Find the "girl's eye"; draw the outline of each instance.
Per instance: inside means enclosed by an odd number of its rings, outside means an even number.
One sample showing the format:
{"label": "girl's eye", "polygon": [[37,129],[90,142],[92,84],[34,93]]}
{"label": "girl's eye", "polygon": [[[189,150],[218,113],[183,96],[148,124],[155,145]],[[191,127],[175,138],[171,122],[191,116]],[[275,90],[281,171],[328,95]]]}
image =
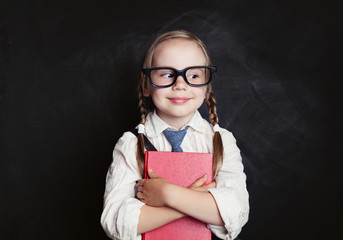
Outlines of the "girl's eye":
{"label": "girl's eye", "polygon": [[191,74],[186,78],[192,79],[196,79],[200,77],[196,74]]}
{"label": "girl's eye", "polygon": [[161,77],[169,78],[173,78],[174,76],[174,74],[172,73],[165,73],[161,74]]}

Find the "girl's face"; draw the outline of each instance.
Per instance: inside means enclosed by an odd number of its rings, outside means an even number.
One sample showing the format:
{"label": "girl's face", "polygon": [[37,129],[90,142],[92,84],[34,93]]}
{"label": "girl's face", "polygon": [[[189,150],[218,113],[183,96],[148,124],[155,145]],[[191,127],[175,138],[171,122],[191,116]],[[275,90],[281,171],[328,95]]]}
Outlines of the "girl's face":
{"label": "girl's face", "polygon": [[[155,106],[158,116],[168,124],[179,129],[183,127],[193,116],[195,112],[202,104],[205,98],[207,87],[208,86],[196,87],[189,86],[185,81],[182,76],[178,76],[176,82],[173,86],[166,88],[155,88],[149,84],[148,89],[144,92],[146,97],[151,96]],[[201,49],[197,45],[197,44],[189,40],[181,39],[172,39],[161,43],[156,49],[153,58],[153,63],[152,67],[171,67],[180,70],[192,66],[202,66],[206,65],[206,59]]]}

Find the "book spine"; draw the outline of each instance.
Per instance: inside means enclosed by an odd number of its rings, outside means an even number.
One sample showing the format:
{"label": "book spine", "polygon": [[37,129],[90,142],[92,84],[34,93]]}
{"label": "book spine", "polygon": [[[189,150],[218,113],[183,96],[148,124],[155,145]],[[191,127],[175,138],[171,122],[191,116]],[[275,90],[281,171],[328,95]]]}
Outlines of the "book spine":
{"label": "book spine", "polygon": [[[148,177],[147,173],[148,159],[148,151],[146,151],[145,154],[144,169],[144,178],[147,179]],[[143,233],[142,234],[142,240],[145,240],[146,237],[144,236],[147,234]]]}
{"label": "book spine", "polygon": [[144,178],[147,179],[148,177],[147,171],[148,167],[148,157],[149,151],[146,151],[145,154],[144,169]]}

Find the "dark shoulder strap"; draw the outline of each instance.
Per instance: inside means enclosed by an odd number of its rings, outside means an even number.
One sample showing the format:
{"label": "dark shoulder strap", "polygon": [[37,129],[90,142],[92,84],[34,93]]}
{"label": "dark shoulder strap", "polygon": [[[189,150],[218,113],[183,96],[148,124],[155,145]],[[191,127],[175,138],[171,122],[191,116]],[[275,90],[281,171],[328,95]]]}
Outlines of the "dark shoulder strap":
{"label": "dark shoulder strap", "polygon": [[[144,143],[144,145],[147,151],[157,151],[157,150],[153,145],[143,133]],[[130,132],[134,134],[136,136],[138,136],[138,129],[134,129],[136,128],[130,130]]]}

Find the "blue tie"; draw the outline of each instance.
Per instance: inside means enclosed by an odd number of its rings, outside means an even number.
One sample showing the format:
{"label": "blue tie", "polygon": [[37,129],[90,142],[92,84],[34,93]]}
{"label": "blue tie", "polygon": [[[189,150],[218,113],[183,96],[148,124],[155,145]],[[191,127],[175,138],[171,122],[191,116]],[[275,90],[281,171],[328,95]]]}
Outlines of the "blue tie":
{"label": "blue tie", "polygon": [[167,129],[163,131],[164,134],[167,139],[172,146],[172,152],[183,152],[182,148],[180,146],[184,138],[188,128],[189,128],[189,126],[185,126],[187,127],[182,130],[178,131],[168,130]]}

